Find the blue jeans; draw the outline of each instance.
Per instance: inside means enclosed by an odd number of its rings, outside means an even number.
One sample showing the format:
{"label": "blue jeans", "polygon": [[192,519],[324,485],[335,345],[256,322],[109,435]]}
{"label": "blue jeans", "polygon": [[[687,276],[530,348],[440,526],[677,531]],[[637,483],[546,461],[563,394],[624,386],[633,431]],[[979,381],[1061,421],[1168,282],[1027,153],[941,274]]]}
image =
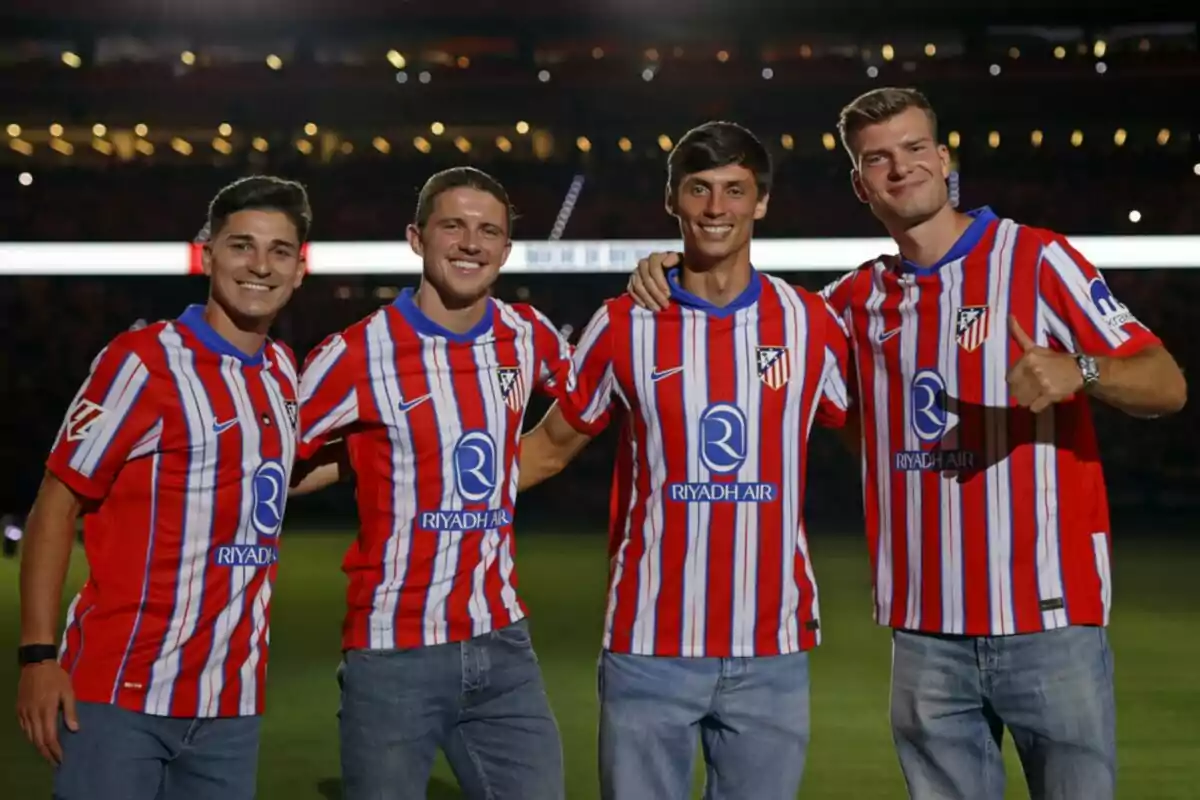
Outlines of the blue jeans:
{"label": "blue jeans", "polygon": [[1104,628],[1080,626],[1030,634],[993,637],[938,636],[899,631],[894,632],[891,714],[894,740],[910,794],[916,800],[1003,799],[1005,779],[1001,750],[1004,726],[1010,730],[1020,758],[1032,800],[1111,800],[1115,790],[1116,763],[1113,661]]}
{"label": "blue jeans", "polygon": [[601,706],[599,745],[601,796],[606,800],[685,800],[689,798],[697,739],[701,742],[707,768],[704,797],[708,800],[794,800],[801,782],[809,738],[809,673],[807,653],[751,658],[674,658],[617,654],[605,651],[601,654],[598,684]]}
{"label": "blue jeans", "polygon": [[54,800],[253,800],[256,793],[256,774],[261,719],[257,716],[209,719],[163,717],[140,713],[109,704],[77,702],[79,732],[72,733],[60,722],[59,735],[63,753],[62,764],[55,769],[53,792]]}
{"label": "blue jeans", "polygon": [[338,672],[341,695],[339,721],[344,800],[408,800],[424,798],[437,750],[442,748],[466,797],[493,800],[561,800],[565,793],[561,741],[546,692],[525,620],[464,642],[401,650],[348,650]]}

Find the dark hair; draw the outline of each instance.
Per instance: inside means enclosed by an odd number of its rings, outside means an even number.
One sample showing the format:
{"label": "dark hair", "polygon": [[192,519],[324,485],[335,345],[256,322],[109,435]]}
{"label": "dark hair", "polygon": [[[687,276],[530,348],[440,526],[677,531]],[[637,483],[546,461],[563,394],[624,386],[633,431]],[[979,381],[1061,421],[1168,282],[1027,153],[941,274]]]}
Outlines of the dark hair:
{"label": "dark hair", "polygon": [[843,145],[852,159],[856,161],[856,155],[851,146],[851,141],[855,134],[867,127],[890,119],[911,108],[921,109],[929,119],[935,142],[937,138],[937,116],[927,98],[918,90],[911,88],[882,87],[862,94],[842,109],[839,117],[838,128]]}
{"label": "dark hair", "polygon": [[754,173],[760,197],[769,194],[772,185],[773,169],[770,154],[759,139],[746,128],[736,123],[725,121],[711,121],[687,131],[668,156],[668,195],[674,197],[680,184],[687,175],[731,165],[742,165]]}
{"label": "dark hair", "polygon": [[444,193],[459,188],[469,188],[488,193],[504,205],[507,213],[508,237],[512,238],[512,231],[516,218],[515,210],[503,185],[495,178],[479,169],[471,167],[454,167],[436,173],[429,178],[419,192],[414,221],[418,229],[424,228],[432,214],[437,198]]}
{"label": "dark hair", "polygon": [[209,204],[207,226],[200,234],[200,239],[213,239],[231,215],[244,210],[272,210],[285,214],[295,226],[301,244],[306,243],[312,221],[312,213],[306,190],[300,183],[272,176],[251,176],[237,180],[221,189]]}

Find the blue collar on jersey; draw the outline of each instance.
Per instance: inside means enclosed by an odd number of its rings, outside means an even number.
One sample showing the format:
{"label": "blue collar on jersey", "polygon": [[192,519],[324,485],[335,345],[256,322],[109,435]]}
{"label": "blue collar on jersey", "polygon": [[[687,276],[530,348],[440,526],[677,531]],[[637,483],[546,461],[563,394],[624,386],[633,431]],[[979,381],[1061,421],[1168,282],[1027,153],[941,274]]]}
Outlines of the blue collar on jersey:
{"label": "blue collar on jersey", "polygon": [[968,216],[974,218],[972,223],[942,259],[933,265],[925,267],[913,263],[901,258],[899,269],[903,272],[921,276],[933,274],[949,263],[965,257],[979,242],[990,223],[998,219],[995,213],[987,205],[967,212]]}
{"label": "blue collar on jersey", "polygon": [[393,304],[418,333],[428,336],[442,337],[457,342],[470,342],[492,329],[495,306],[489,298],[486,312],[481,320],[465,333],[457,333],[449,330],[427,317],[416,304],[414,290],[410,287],[402,290]]}
{"label": "blue collar on jersey", "polygon": [[227,355],[237,358],[249,366],[257,366],[262,362],[266,344],[255,354],[248,354],[236,347],[214,330],[204,317],[205,306],[197,304],[188,306],[176,321],[189,328],[205,347],[220,355]]}
{"label": "blue collar on jersey", "polygon": [[758,300],[761,293],[762,283],[759,273],[751,268],[749,285],[738,296],[725,306],[717,306],[683,289],[679,281],[680,275],[679,267],[668,270],[666,275],[672,299],[680,305],[702,311],[717,317],[723,317],[731,315],[754,304]]}

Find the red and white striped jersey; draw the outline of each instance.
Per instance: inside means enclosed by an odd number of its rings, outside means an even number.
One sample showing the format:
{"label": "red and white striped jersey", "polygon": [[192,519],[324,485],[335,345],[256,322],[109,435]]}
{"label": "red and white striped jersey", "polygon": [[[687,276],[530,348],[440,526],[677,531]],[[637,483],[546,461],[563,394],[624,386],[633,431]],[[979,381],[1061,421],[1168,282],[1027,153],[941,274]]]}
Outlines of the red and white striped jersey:
{"label": "red and white striped jersey", "polygon": [[490,300],[486,316],[471,331],[457,335],[432,322],[417,308],[410,288],[393,303],[326,340],[307,358],[301,382],[301,457],[309,457],[328,441],[344,437],[356,479],[360,529],[342,564],[349,578],[342,647],[403,649],[465,640],[521,620],[527,612],[517,593],[512,524],[518,477],[516,463],[529,386],[556,398],[576,385],[568,345],[544,316],[530,306]]}
{"label": "red and white striped jersey", "polygon": [[866,522],[873,567],[876,621],[895,628],[952,634],[997,635],[1034,632],[1076,624],[1107,624],[1111,597],[1109,522],[1107,498],[1087,397],[1079,395],[1035,417],[1011,398],[1006,377],[1023,353],[1008,331],[1010,314],[1038,344],[1060,351],[1123,357],[1160,342],[1113,295],[1099,272],[1060,235],[998,218],[987,208],[972,212],[974,223],[940,263],[924,270],[890,255],[868,263],[827,287],[824,293],[851,331],[857,368],[857,402],[861,403]]}
{"label": "red and white striped jersey", "polygon": [[101,352],[67,414],[48,461],[48,470],[79,495],[95,503],[84,515],[84,546],[91,574],[70,606],[60,657],[80,700],[109,703],[155,716],[228,717],[262,714],[269,638],[269,608],[288,484],[296,446],[296,367],[292,353],[282,344],[268,342],[262,353],[250,357],[219,336],[204,320],[204,307],[192,306],[176,321],[163,321],[118,336]]}
{"label": "red and white striped jersey", "polygon": [[844,424],[846,408],[845,363],[848,336],[822,298],[755,272],[744,293],[726,307],[715,307],[683,290],[674,271],[668,274],[674,302],[660,313],[641,309],[627,296],[606,301],[581,335],[575,356],[580,390],[563,407],[566,418],[580,431],[593,436],[605,427],[613,410],[623,415],[610,526],[610,580],[603,647],[615,652],[662,656],[709,657],[770,656],[813,648],[820,641],[818,592],[802,521],[808,438],[814,417],[830,427]]}

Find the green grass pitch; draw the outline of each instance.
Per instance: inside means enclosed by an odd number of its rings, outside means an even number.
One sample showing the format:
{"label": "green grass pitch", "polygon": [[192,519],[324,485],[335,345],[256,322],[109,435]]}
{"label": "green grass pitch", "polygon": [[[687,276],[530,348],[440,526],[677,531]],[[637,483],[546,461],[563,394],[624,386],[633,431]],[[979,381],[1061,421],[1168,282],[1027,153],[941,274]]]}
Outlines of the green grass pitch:
{"label": "green grass pitch", "polygon": [[[1200,797],[1200,546],[1177,541],[1118,538],[1114,566],[1115,602],[1111,631],[1116,654],[1121,798],[1153,800]],[[335,682],[344,581],[339,565],[349,535],[292,531],[286,534],[274,602],[270,680],[260,762],[259,796],[267,800],[340,799]],[[811,545],[820,589],[825,643],[813,654],[813,736],[801,798],[904,798],[905,792],[891,744],[887,713],[890,648],[888,632],[871,623],[869,578],[862,538],[854,536],[816,536]],[[534,641],[563,736],[569,800],[597,797],[595,667],[603,610],[606,567],[604,538],[599,535],[520,535],[517,562],[521,591],[530,607]],[[0,657],[0,685],[8,686],[9,722],[0,726],[0,797],[22,800],[49,797],[49,769],[23,739],[11,710],[17,675],[14,656]],[[10,655],[18,640],[17,562],[0,561],[0,639]],[[460,797],[451,772],[440,758],[428,793],[431,798]],[[1010,799],[1027,797],[1010,741],[1006,743]],[[87,570],[77,550],[69,588],[77,586]]]}

